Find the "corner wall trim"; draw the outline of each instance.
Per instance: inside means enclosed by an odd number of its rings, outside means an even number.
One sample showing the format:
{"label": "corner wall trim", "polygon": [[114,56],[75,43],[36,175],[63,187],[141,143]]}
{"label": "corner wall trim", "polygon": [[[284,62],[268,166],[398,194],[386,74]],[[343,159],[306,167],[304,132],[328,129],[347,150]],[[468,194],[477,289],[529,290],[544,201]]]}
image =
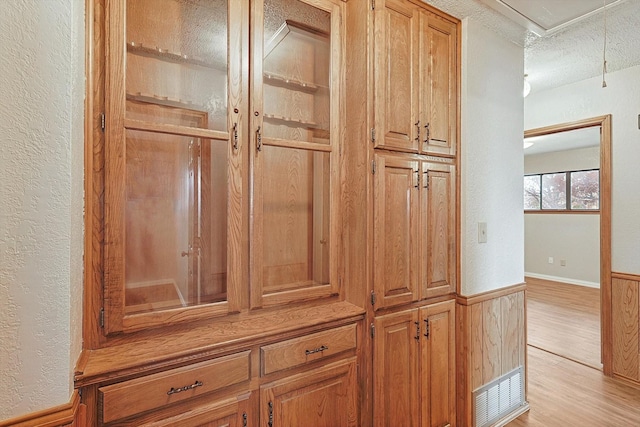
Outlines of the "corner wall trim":
{"label": "corner wall trim", "polygon": [[467,306],[476,304],[485,301],[498,298],[515,293],[526,290],[526,283],[521,283],[506,287],[493,290],[477,294],[470,296],[465,296],[459,295],[456,297],[456,301],[458,304]]}
{"label": "corner wall trim", "polygon": [[0,427],[26,427],[30,426],[49,427],[57,427],[61,426],[74,425],[76,417],[80,410],[81,405],[78,390],[74,390],[69,403],[64,404],[36,412],[31,413],[11,419],[0,421]]}

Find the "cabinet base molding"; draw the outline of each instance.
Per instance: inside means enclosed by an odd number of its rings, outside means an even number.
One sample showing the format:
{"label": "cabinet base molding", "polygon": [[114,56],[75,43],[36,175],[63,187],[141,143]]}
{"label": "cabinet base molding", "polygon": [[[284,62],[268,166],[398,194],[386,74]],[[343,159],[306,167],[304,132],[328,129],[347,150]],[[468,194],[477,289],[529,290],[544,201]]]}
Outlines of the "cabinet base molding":
{"label": "cabinet base molding", "polygon": [[77,427],[83,427],[85,424],[84,419],[86,412],[86,406],[80,402],[80,396],[77,390],[74,390],[69,403],[64,404],[3,421],[0,421],[0,427],[26,427],[30,426],[49,427],[58,427],[62,426]]}

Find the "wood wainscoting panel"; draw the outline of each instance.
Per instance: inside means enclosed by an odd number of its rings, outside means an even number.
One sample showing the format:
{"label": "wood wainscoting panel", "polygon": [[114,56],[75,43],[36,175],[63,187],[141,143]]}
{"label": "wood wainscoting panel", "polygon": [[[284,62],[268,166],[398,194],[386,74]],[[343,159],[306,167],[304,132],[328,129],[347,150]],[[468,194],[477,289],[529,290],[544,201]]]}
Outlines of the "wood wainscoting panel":
{"label": "wood wainscoting panel", "polygon": [[482,345],[483,352],[482,355],[482,384],[486,384],[501,375],[502,369],[502,348],[503,344],[502,327],[502,323],[501,298],[486,301],[482,303],[482,320],[483,324]]}
{"label": "wood wainscoting panel", "polygon": [[468,297],[462,296],[457,297],[457,419],[458,425],[473,426],[473,391],[499,377],[526,363],[525,284],[518,284],[510,287]]}
{"label": "wood wainscoting panel", "polygon": [[612,313],[613,335],[613,374],[636,382],[640,381],[640,368],[639,361],[640,357],[639,338],[639,324],[640,320],[639,305],[639,295],[640,275],[634,278],[627,275],[618,275],[614,273],[612,283],[612,306],[616,308]]}

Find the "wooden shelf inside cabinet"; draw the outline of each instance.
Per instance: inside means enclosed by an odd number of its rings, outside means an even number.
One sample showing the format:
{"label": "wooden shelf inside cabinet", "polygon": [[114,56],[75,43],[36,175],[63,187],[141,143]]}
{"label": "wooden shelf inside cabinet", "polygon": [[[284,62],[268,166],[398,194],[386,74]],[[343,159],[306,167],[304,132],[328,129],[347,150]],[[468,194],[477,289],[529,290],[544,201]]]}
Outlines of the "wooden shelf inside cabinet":
{"label": "wooden shelf inside cabinet", "polygon": [[147,94],[138,92],[137,94],[127,93],[126,98],[129,101],[133,101],[158,105],[168,106],[173,107],[201,112],[207,112],[204,106],[187,100],[175,99],[169,97],[152,94]]}
{"label": "wooden shelf inside cabinet", "polygon": [[292,127],[315,129],[318,129],[318,124],[314,122],[309,122],[297,119],[292,118],[288,118],[276,115],[270,114],[264,114],[264,120],[271,123],[276,124],[284,125]]}
{"label": "wooden shelf inside cabinet", "polygon": [[325,42],[329,41],[330,34],[320,29],[292,20],[286,20],[270,39],[266,42],[264,52],[264,58],[266,59],[269,55],[280,43],[283,40],[291,33],[301,35]]}
{"label": "wooden shelf inside cabinet", "polygon": [[285,76],[280,75],[268,72],[264,72],[264,83],[268,85],[274,86],[283,87],[294,90],[310,93],[314,93],[321,89],[328,89],[328,87],[309,82],[299,80]]}
{"label": "wooden shelf inside cabinet", "polygon": [[127,42],[127,52],[138,55],[155,58],[163,61],[180,64],[193,65],[217,70],[226,71],[226,66],[220,63],[210,62],[200,58],[190,56],[185,54],[173,52],[157,47],[153,47],[145,46],[141,43],[131,42]]}

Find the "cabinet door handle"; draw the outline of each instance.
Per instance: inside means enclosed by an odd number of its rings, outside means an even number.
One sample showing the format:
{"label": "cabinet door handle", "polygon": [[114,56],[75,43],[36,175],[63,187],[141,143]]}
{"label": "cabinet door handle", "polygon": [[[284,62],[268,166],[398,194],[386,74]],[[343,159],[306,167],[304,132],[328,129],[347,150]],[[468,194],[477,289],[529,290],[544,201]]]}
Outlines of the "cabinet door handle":
{"label": "cabinet door handle", "polygon": [[424,336],[427,338],[429,338],[430,332],[430,328],[429,319],[424,319],[425,325],[425,331]]}
{"label": "cabinet door handle", "polygon": [[420,323],[416,321],[417,322],[414,322],[416,326],[416,336],[414,338],[418,341],[420,338]]}
{"label": "cabinet door handle", "polygon": [[273,402],[269,401],[268,404],[268,425],[269,427],[273,427],[274,418],[273,411]]}
{"label": "cabinet door handle", "polygon": [[423,141],[428,144],[430,140],[430,123],[428,123],[425,125],[426,133],[426,139]]}
{"label": "cabinet door handle", "polygon": [[238,148],[238,137],[237,122],[234,122],[232,130],[233,134],[233,146],[234,150],[237,150]]}
{"label": "cabinet door handle", "polygon": [[172,387],[167,393],[167,395],[170,395],[190,390],[203,386],[203,382],[196,380],[193,384],[177,388]]}
{"label": "cabinet door handle", "polygon": [[325,345],[323,345],[319,347],[311,350],[305,350],[305,353],[307,356],[315,353],[321,353],[324,351],[329,349],[329,347]]}
{"label": "cabinet door handle", "polygon": [[417,131],[417,137],[415,139],[416,142],[419,142],[420,140],[420,120],[418,120],[415,124]]}
{"label": "cabinet door handle", "polygon": [[258,151],[261,151],[262,149],[262,143],[261,126],[258,126],[257,130],[256,131],[256,147]]}

